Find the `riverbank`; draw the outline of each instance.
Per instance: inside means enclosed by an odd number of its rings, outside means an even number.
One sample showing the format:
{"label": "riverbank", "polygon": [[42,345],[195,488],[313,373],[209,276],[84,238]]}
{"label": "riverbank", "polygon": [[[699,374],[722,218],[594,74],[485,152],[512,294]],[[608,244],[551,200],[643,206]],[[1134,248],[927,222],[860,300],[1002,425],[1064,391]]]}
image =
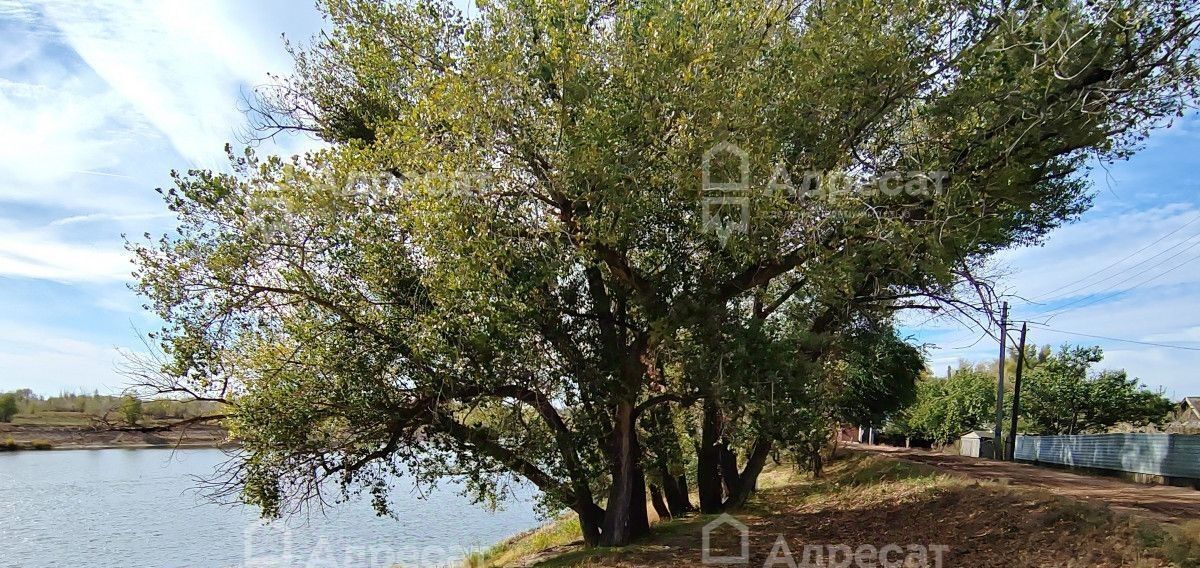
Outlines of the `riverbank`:
{"label": "riverbank", "polygon": [[234,444],[228,441],[228,432],[222,428],[211,425],[194,425],[179,431],[144,432],[125,430],[116,430],[87,426],[0,424],[0,451],[24,450],[134,448],[187,447],[221,447]]}
{"label": "riverbank", "polygon": [[[764,473],[758,493],[746,509],[733,514],[737,523],[744,523],[749,535],[749,566],[762,566],[769,560],[791,566],[832,565],[865,566],[911,558],[909,565],[920,565],[924,554],[925,565],[987,567],[1042,566],[1200,567],[1200,520],[1173,525],[1113,510],[1110,506],[1063,497],[1043,489],[975,481],[943,473],[935,468],[883,456],[855,453],[829,466],[826,477],[816,480],[783,467]],[[467,560],[467,567],[502,566],[674,567],[703,565],[704,530],[719,517],[699,515],[656,524],[651,537],[620,550],[584,549],[572,521],[564,521],[514,538]],[[739,555],[740,541],[728,522],[710,533],[710,556]],[[853,554],[864,553],[865,559],[843,564],[836,556],[845,554],[847,546]],[[790,554],[795,565],[781,559]]]}

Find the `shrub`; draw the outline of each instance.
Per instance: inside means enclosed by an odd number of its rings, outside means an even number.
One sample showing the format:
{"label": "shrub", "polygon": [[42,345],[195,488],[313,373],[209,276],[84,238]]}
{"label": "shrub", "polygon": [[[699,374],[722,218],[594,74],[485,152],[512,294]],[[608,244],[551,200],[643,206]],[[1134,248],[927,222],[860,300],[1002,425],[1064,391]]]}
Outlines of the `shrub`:
{"label": "shrub", "polygon": [[0,422],[11,422],[13,418],[18,412],[18,403],[16,395],[12,393],[6,393],[0,396]]}
{"label": "shrub", "polygon": [[141,400],[131,396],[127,396],[122,399],[120,410],[120,414],[128,425],[137,425],[141,420],[143,416],[143,406]]}

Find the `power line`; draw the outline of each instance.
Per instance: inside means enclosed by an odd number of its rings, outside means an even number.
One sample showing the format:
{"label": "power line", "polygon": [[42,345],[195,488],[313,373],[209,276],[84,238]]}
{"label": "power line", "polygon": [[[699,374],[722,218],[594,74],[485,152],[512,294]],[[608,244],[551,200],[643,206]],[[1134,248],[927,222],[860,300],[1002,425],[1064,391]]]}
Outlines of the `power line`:
{"label": "power line", "polygon": [[[1119,276],[1126,274],[1150,261],[1176,249],[1200,237],[1200,232],[1130,266],[1101,279],[1089,283],[1081,287],[1075,287],[1066,294],[1068,296],[1081,293],[1091,286],[1103,283]],[[1179,252],[1157,263],[1152,264],[1144,269],[1139,273],[1119,282],[1115,286],[1138,276],[1146,271],[1166,263],[1200,244],[1200,240],[1189,245]],[[1084,295],[1082,299],[1095,294],[1099,292],[1092,292]],[[1100,292],[1113,289],[1109,287]]]}
{"label": "power line", "polygon": [[[1156,240],[1126,256],[1094,272],[1044,293],[1038,295],[1034,299],[1044,298],[1059,291],[1073,286],[1120,264],[1168,238],[1194,223],[1200,220],[1200,213],[1186,223],[1163,235]],[[1028,303],[1033,303],[1032,299]]]}
{"label": "power line", "polygon": [[1191,347],[1134,340],[1096,335],[1058,329],[1051,328],[1035,322],[1028,322],[1030,325],[1037,326],[1040,330],[1072,335],[1135,344],[1183,350],[1192,351],[1200,351],[1200,347]]}
{"label": "power line", "polygon": [[[1074,309],[1079,309],[1133,290],[1170,273],[1199,259],[1200,257],[1193,257],[1162,272],[1144,280],[1126,289],[1117,291],[1111,294],[1092,299],[1093,296],[1115,289],[1121,285],[1144,275],[1145,271],[1135,274],[1108,287],[1081,297],[1058,308],[1047,317],[1047,322],[1061,314]],[[1189,251],[1197,245],[1193,245],[1173,255],[1162,261],[1150,266],[1146,270],[1157,268]],[[1069,307],[1074,305],[1074,308]]]}

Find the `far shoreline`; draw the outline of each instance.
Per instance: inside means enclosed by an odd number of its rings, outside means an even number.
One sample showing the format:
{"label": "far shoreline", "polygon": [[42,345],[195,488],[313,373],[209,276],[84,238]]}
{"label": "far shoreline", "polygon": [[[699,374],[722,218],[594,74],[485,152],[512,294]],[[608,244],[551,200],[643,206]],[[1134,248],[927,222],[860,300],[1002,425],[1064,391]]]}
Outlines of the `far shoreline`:
{"label": "far shoreline", "polygon": [[26,425],[0,424],[0,452],[67,450],[130,449],[191,449],[212,448],[217,449],[234,448],[240,445],[230,440],[226,429],[210,425],[195,425],[179,431],[148,432],[80,426]]}

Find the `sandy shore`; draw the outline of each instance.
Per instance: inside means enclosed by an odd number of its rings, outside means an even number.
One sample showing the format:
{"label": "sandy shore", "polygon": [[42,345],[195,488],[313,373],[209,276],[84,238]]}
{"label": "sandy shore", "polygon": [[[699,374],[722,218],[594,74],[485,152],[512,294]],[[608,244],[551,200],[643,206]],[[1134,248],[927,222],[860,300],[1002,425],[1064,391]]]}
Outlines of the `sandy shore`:
{"label": "sandy shore", "polygon": [[78,426],[53,426],[0,424],[0,444],[9,439],[24,446],[36,443],[49,443],[52,449],[152,448],[171,447],[219,447],[237,445],[227,440],[227,433],[224,429],[209,425],[195,425],[179,431],[145,432],[109,430]]}

